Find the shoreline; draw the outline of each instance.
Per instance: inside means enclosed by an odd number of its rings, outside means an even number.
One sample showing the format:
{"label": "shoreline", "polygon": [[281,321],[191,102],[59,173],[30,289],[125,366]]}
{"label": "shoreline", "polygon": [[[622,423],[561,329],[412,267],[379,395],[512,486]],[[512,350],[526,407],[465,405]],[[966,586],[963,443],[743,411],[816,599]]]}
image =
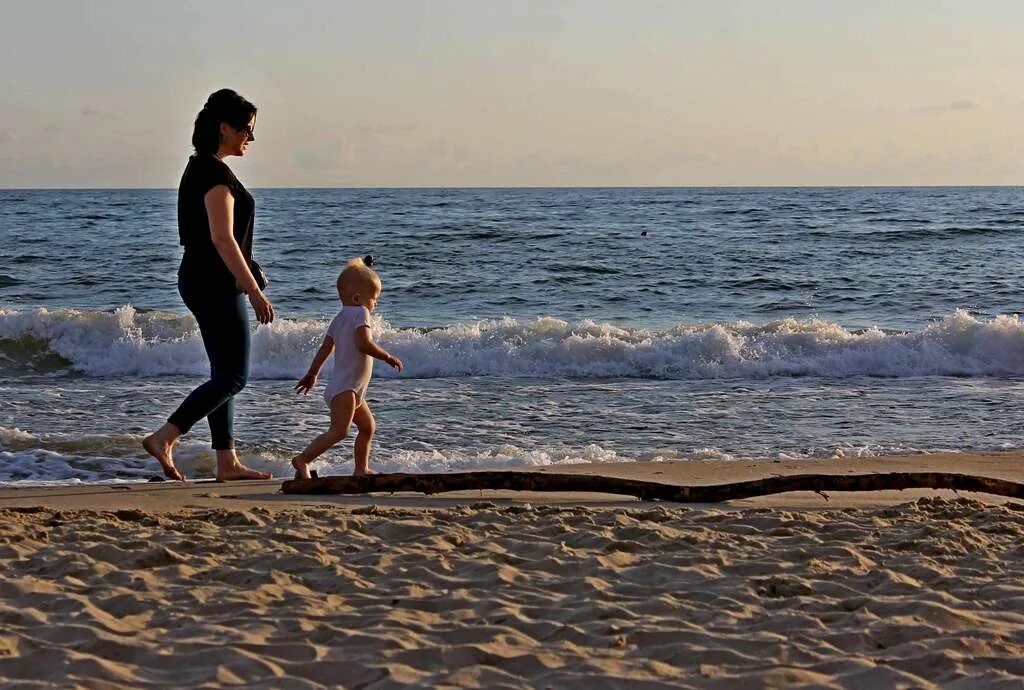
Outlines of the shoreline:
{"label": "shoreline", "polygon": [[[953,497],[964,496],[990,504],[1001,504],[1015,499],[978,493],[923,489],[859,492],[830,492],[827,499],[815,492],[792,492],[712,504],[683,504],[641,501],[627,496],[560,492],[472,491],[452,492],[427,496],[420,494],[379,494],[349,496],[280,494],[283,477],[269,480],[221,483],[210,480],[62,486],[32,486],[0,488],[0,508],[40,507],[80,510],[137,509],[158,512],[170,512],[192,508],[250,508],[260,506],[273,510],[328,504],[342,508],[378,504],[406,508],[446,508],[484,500],[504,504],[525,503],[630,508],[659,505],[670,506],[737,508],[763,507],[812,509],[821,508],[875,507],[912,501],[925,496]],[[709,485],[760,479],[776,475],[815,474],[860,474],[890,472],[952,472],[1024,482],[1024,451],[975,453],[946,453],[862,458],[777,460],[709,460],[574,464],[512,468],[503,471],[546,472],[566,474],[590,474],[675,484]]]}

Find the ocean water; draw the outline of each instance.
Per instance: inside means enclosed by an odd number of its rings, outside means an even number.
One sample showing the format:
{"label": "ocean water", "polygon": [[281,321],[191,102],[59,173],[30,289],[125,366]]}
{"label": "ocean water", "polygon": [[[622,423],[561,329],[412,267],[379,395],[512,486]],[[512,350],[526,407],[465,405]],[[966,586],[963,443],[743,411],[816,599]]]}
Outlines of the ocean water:
{"label": "ocean water", "polygon": [[[427,471],[604,461],[824,457],[1023,448],[1024,326],[1019,319],[1023,273],[1024,190],[1016,188],[711,188],[707,189],[258,189],[255,254],[268,272],[278,321],[254,329],[252,379],[239,398],[236,431],[245,462],[286,475],[287,460],[325,427],[327,416],[319,391],[299,398],[292,391],[338,306],[333,284],[340,267],[353,256],[373,253],[385,288],[375,315],[377,338],[407,364],[401,376],[378,364],[367,396],[379,422],[372,466],[384,471]],[[138,445],[204,377],[207,364],[195,326],[176,293],[177,243],[174,190],[0,190],[0,483],[144,480],[157,473]],[[209,430],[200,423],[176,451],[180,463],[191,476],[210,476]],[[351,472],[351,440],[324,455],[321,472]]]}

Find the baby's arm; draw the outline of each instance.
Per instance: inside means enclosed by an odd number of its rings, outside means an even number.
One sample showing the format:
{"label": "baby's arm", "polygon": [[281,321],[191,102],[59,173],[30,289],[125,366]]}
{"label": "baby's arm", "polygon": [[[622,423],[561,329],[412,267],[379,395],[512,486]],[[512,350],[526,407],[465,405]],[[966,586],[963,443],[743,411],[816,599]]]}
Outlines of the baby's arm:
{"label": "baby's arm", "polygon": [[401,360],[395,357],[382,348],[373,341],[369,326],[362,326],[356,329],[356,345],[358,349],[362,353],[383,361],[400,372],[404,368]]}
{"label": "baby's arm", "polygon": [[323,343],[315,355],[307,373],[303,376],[295,387],[295,391],[306,394],[315,386],[319,374],[326,360],[332,353],[334,349],[334,340],[329,336],[325,336]]}

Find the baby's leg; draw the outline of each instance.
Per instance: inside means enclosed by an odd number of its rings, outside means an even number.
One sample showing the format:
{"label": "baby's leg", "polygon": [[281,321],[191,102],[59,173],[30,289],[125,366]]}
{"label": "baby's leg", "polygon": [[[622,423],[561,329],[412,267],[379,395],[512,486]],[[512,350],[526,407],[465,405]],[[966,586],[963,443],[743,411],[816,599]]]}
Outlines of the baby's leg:
{"label": "baby's leg", "polygon": [[372,439],[375,432],[375,419],[367,403],[365,401],[355,410],[353,421],[357,427],[358,431],[354,446],[354,458],[355,464],[354,475],[372,474],[368,467],[368,461]]}
{"label": "baby's leg", "polygon": [[334,445],[344,439],[353,420],[357,398],[354,392],[350,390],[341,393],[333,397],[330,402],[331,422],[328,430],[316,438],[297,456],[293,459],[292,464],[298,473],[298,478],[310,478],[308,465]]}

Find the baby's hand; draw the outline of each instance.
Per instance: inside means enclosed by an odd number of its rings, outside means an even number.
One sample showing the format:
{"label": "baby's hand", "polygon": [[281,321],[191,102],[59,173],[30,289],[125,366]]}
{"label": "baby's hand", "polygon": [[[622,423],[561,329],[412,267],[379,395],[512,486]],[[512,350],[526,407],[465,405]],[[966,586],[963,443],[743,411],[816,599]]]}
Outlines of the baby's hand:
{"label": "baby's hand", "polygon": [[295,391],[299,393],[306,394],[313,389],[317,381],[317,376],[314,374],[307,374],[295,385]]}
{"label": "baby's hand", "polygon": [[394,356],[389,354],[389,358],[385,362],[400,372],[403,370],[403,365],[402,361],[398,358]]}

